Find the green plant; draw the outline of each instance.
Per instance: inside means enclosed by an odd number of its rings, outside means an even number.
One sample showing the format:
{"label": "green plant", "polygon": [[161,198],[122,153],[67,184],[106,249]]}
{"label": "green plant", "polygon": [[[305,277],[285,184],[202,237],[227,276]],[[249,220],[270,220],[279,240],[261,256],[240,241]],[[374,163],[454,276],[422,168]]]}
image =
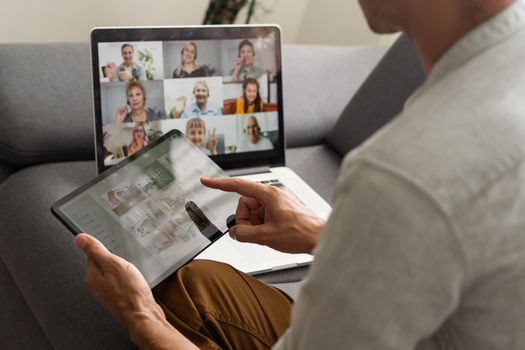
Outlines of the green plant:
{"label": "green plant", "polygon": [[138,50],[139,59],[140,63],[144,66],[146,77],[149,80],[154,80],[154,76],[155,68],[153,67],[154,59],[152,53],[147,49],[142,50]]}
{"label": "green plant", "polygon": [[245,23],[248,24],[253,16],[256,4],[256,0],[210,0],[210,2],[202,24],[233,24],[239,12],[243,7],[248,6],[248,8]]}

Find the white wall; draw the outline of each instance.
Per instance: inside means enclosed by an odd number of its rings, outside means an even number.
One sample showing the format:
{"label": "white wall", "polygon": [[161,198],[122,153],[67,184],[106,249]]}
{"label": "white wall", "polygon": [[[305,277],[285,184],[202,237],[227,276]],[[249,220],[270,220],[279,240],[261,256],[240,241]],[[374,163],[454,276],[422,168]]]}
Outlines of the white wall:
{"label": "white wall", "polygon": [[[3,17],[0,23],[0,42],[88,42],[90,28],[97,26],[176,25],[193,25],[201,23],[209,0],[41,0],[1,0]],[[278,23],[283,29],[283,38],[285,43],[344,45],[381,45],[388,44],[393,40],[388,37],[380,37],[370,32],[356,0],[259,0],[262,8],[272,7],[272,13],[266,14],[261,8],[257,11],[254,23]],[[245,14],[241,14],[238,22],[242,22]]]}

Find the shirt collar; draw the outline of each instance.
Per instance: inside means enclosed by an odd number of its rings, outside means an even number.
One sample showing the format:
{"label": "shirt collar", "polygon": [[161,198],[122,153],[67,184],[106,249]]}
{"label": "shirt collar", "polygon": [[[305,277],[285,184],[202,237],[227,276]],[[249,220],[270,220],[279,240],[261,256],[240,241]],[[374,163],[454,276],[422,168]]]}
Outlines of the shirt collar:
{"label": "shirt collar", "polygon": [[192,105],[191,112],[193,113],[202,114],[200,115],[205,114],[213,112],[213,108],[210,107],[208,103],[207,102],[205,110],[203,113],[200,109],[197,104],[198,103],[192,103]]}
{"label": "shirt collar", "polygon": [[525,26],[525,2],[521,0],[517,0],[499,13],[469,32],[460,39],[440,58],[431,71],[427,79],[426,86],[439,80],[447,74],[479,54],[509,37]]}

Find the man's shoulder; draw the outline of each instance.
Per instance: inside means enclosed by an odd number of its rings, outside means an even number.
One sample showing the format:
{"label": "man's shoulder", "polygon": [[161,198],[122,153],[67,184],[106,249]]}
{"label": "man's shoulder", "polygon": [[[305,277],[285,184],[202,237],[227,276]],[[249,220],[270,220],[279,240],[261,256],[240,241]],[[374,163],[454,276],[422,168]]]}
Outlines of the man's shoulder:
{"label": "man's shoulder", "polygon": [[369,140],[356,152],[349,157],[369,161],[413,179],[453,207],[468,200],[509,171],[524,159],[525,149],[521,140],[525,137],[525,108],[521,106],[512,106],[509,99],[507,106],[488,90],[484,93],[483,88],[472,94],[462,95],[460,90],[452,88],[445,94],[433,94],[431,90],[423,97],[413,102],[398,116]]}

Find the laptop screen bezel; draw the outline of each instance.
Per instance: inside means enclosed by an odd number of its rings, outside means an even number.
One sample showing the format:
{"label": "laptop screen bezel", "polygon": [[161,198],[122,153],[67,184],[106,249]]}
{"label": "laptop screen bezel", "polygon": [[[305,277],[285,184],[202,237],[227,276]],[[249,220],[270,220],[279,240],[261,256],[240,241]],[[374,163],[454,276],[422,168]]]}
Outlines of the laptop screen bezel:
{"label": "laptop screen bezel", "polygon": [[98,44],[110,42],[165,41],[223,40],[232,39],[252,39],[274,35],[276,51],[276,65],[275,80],[277,87],[278,137],[273,150],[215,155],[209,157],[224,170],[257,167],[264,167],[283,166],[285,162],[285,151],[283,105],[282,68],[282,47],[280,26],[275,25],[215,25],[211,26],[153,27],[118,27],[94,28],[91,32],[91,57],[94,115],[94,132],[96,152],[95,151],[98,174],[111,167],[104,164],[104,155],[103,125],[102,115]]}

